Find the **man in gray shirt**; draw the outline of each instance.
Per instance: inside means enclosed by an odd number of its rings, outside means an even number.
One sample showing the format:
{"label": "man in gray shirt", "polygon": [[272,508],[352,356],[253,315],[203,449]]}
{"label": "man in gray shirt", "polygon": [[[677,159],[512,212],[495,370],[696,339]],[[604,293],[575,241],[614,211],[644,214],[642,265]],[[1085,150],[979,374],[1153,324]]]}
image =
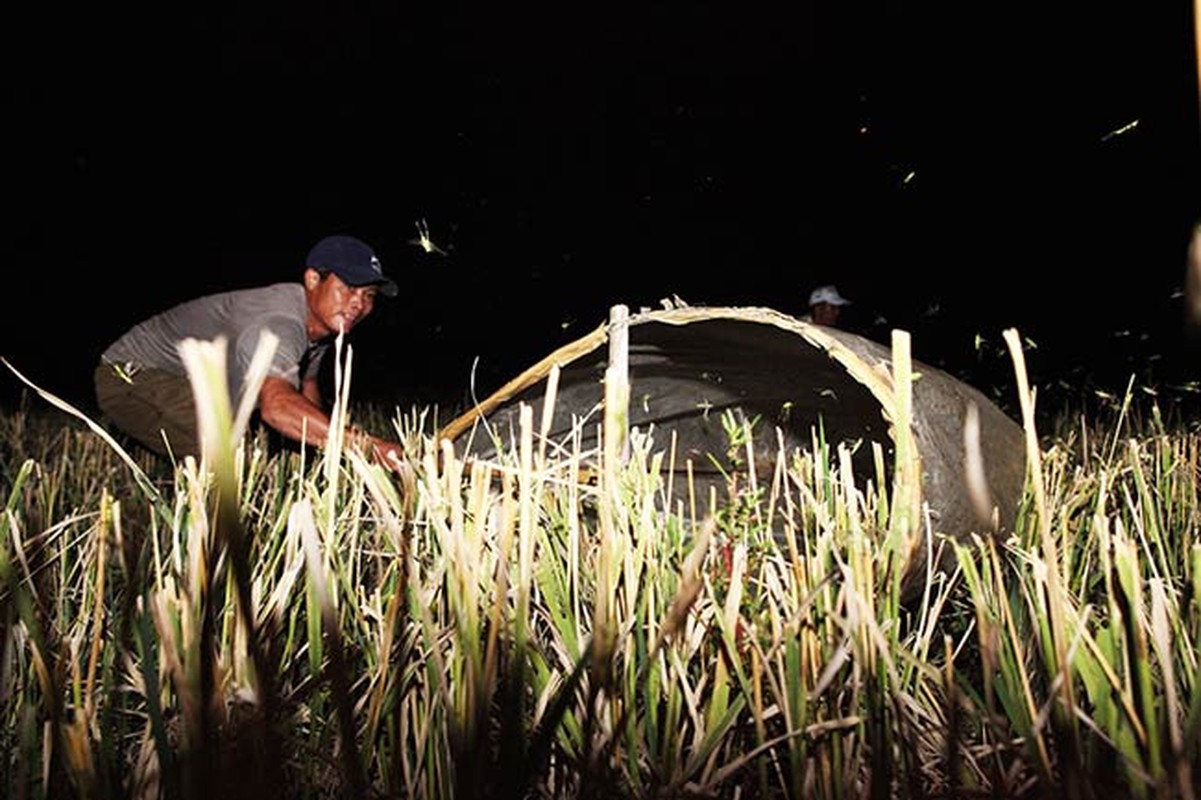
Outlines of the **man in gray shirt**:
{"label": "man in gray shirt", "polygon": [[[399,286],[384,274],[372,248],[357,238],[340,235],[323,238],[309,251],[300,283],[282,283],[215,294],[187,301],[147,319],[131,328],[104,351],[94,374],[98,406],[114,425],[154,452],[200,455],[196,411],[191,387],[178,347],[186,338],[208,341],[223,337],[227,346],[227,367],[231,401],[237,407],[243,392],[247,371],[264,330],[278,336],[278,345],[256,401],[261,421],[289,440],[323,447],[332,424],[320,391],[318,376],[321,363],[337,334],[347,333],[373,311],[377,296],[395,297]],[[370,436],[362,437],[372,456],[389,467],[397,467],[403,454],[399,444]]]}

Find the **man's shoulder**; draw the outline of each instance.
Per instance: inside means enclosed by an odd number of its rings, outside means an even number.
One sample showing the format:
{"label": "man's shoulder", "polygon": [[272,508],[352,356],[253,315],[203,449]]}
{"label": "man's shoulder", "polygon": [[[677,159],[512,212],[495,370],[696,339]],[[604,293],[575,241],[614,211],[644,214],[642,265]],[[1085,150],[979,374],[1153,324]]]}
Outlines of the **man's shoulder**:
{"label": "man's shoulder", "polygon": [[298,283],[282,282],[227,292],[226,297],[234,304],[251,310],[255,313],[286,313],[290,315],[304,312],[306,306],[303,286]]}
{"label": "man's shoulder", "polygon": [[254,332],[267,328],[285,339],[296,339],[302,346],[307,338],[305,327],[307,307],[303,286],[296,283],[279,283],[232,291],[225,294],[224,310],[220,313],[225,317],[230,328],[239,331],[239,338],[247,337],[254,338]]}
{"label": "man's shoulder", "polygon": [[204,295],[180,304],[182,306],[222,306],[227,307],[235,306],[262,305],[274,303],[303,303],[304,291],[302,284],[293,282],[281,282],[269,284],[233,288]]}
{"label": "man's shoulder", "polygon": [[238,293],[250,296],[273,297],[279,296],[291,298],[299,296],[303,298],[304,286],[298,282],[277,282],[239,290]]}
{"label": "man's shoulder", "polygon": [[306,329],[307,304],[303,286],[297,283],[278,283],[229,292],[230,304],[227,312],[231,328],[237,331],[235,348],[247,358],[256,349],[264,331],[269,331],[277,337],[276,358],[290,364],[299,361],[309,344]]}

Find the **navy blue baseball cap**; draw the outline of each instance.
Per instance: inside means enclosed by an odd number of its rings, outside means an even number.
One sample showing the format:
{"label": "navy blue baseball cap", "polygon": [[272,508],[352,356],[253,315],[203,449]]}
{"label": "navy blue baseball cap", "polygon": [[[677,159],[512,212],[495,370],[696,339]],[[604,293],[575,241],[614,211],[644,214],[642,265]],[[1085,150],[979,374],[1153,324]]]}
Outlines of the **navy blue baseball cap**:
{"label": "navy blue baseball cap", "polygon": [[306,266],[322,272],[333,272],[349,286],[377,285],[381,293],[388,297],[395,297],[398,293],[398,285],[383,274],[380,262],[372,248],[358,238],[345,235],[333,235],[322,239],[310,250],[305,262]]}

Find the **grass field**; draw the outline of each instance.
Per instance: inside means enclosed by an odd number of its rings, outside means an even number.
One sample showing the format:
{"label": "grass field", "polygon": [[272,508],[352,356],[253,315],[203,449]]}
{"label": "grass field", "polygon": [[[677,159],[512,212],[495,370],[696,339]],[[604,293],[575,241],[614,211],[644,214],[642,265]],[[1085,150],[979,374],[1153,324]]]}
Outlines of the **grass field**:
{"label": "grass field", "polygon": [[[1201,444],[1196,428],[1135,387],[1108,406],[1047,418],[1034,413],[1034,394],[1016,378],[1010,395],[1027,431],[1029,472],[1015,530],[954,541],[941,537],[902,463],[853,476],[847,448],[816,441],[717,497],[672,505],[662,488],[663,444],[635,436],[622,456],[612,433],[597,455],[595,479],[580,480],[580,455],[545,449],[531,415],[516,446],[492,462],[463,462],[437,440],[430,410],[356,408],[344,394],[334,414],[403,438],[410,469],[390,474],[338,441],[322,452],[273,452],[208,382],[205,462],[170,464],[123,447],[40,396],[0,417],[0,786],[6,798],[413,797],[427,798],[946,797],[1193,798],[1201,745],[1199,472]],[[899,591],[914,547],[951,548],[948,571],[921,575],[916,597]],[[195,375],[214,371],[211,352],[194,354]],[[732,430],[733,447],[770,432]]]}

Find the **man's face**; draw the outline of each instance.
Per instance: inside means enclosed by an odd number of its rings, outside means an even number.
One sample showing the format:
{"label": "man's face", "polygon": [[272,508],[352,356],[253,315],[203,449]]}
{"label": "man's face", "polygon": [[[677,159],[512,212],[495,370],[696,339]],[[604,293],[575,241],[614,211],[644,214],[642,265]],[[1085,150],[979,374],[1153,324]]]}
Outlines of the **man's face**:
{"label": "man's face", "polygon": [[350,287],[332,272],[323,276],[315,270],[309,269],[305,271],[304,280],[309,311],[308,332],[310,340],[317,340],[340,332],[347,333],[372,312],[378,288],[373,285]]}
{"label": "man's face", "polygon": [[812,318],[815,323],[836,328],[840,313],[840,307],[833,304],[821,302],[815,304],[812,308]]}

